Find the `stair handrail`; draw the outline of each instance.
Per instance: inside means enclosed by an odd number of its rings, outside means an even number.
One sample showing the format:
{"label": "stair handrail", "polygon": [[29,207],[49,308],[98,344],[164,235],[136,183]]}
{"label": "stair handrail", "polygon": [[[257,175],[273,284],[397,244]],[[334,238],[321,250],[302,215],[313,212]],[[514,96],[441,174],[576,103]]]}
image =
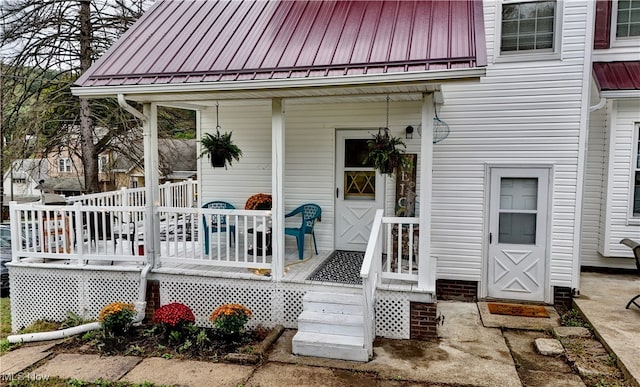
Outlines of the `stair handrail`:
{"label": "stair handrail", "polygon": [[363,313],[364,337],[364,344],[370,359],[373,355],[373,342],[375,338],[375,329],[376,325],[375,316],[376,289],[381,284],[382,258],[382,238],[380,237],[382,226],[383,210],[379,208],[376,212],[361,269],[360,275],[362,279],[364,307]]}

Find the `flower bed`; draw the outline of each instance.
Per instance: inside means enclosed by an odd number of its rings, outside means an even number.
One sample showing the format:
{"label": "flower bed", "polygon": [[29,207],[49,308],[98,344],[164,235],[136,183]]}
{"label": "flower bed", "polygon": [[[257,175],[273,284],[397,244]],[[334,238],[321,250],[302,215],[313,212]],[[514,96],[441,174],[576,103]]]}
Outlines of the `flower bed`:
{"label": "flower bed", "polygon": [[255,364],[260,362],[265,351],[283,331],[282,325],[271,330],[260,326],[246,330],[245,325],[251,316],[251,311],[242,305],[236,304],[224,304],[215,309],[210,318],[217,328],[203,328],[195,325],[195,316],[188,306],[178,303],[167,304],[157,309],[151,322],[133,327],[133,304],[113,303],[104,307],[99,316],[103,329],[89,332],[83,335],[70,338],[57,345],[54,351],[89,354],[134,356],[147,357],[182,358],[219,362],[226,361]]}

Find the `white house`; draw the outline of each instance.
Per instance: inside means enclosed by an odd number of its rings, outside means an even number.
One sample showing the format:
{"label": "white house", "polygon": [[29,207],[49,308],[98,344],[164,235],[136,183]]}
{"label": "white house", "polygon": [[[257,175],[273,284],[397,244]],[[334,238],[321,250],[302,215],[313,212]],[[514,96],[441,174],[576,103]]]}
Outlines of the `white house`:
{"label": "white house", "polygon": [[[597,109],[595,59],[609,53],[593,49],[596,11],[595,1],[374,1],[184,2],[159,1],[78,81],[73,93],[82,98],[115,98],[143,122],[145,133],[146,200],[140,209],[126,207],[145,219],[145,256],[118,254],[120,260],[137,262],[118,283],[120,289],[104,292],[116,280],[86,264],[86,258],[107,259],[104,254],[76,251],[77,264],[43,274],[39,264],[22,262],[29,257],[56,258],[54,252],[19,251],[10,271],[26,278],[68,278],[80,265],[87,290],[80,303],[93,310],[108,296],[134,297],[136,273],[140,273],[142,298],[147,284],[161,303],[181,301],[195,308],[201,323],[213,304],[227,300],[245,303],[257,311],[254,321],[300,328],[293,352],[366,360],[373,336],[424,338],[435,335],[437,298],[487,298],[565,304],[578,289],[582,256],[613,267],[618,260],[596,257],[594,251],[618,257],[627,254],[615,240],[637,230],[638,214],[630,212],[632,151],[638,152],[637,86],[623,101],[600,89],[609,109],[616,109],[618,119],[608,118],[622,138],[597,122],[604,109]],[[198,208],[210,201],[228,202],[237,209],[191,209],[156,207],[165,197],[157,191],[157,106],[166,106],[196,110],[198,135],[229,130],[244,156],[228,168],[212,168],[205,157],[198,164]],[[407,153],[416,154],[416,178],[403,176],[401,183],[360,162],[368,140],[384,126],[407,143]],[[313,314],[314,304],[353,297],[363,311],[354,317],[356,350],[350,354],[331,337],[319,326],[333,323]],[[285,235],[285,213],[305,203],[319,204],[323,214],[314,229],[319,255],[294,266],[297,255],[296,240]],[[301,268],[331,258],[336,250],[365,252],[361,270],[362,285],[340,285],[310,279]],[[190,233],[183,249],[169,240],[169,228],[189,221],[208,242],[204,253]],[[268,226],[273,250],[270,257],[243,254]],[[272,211],[241,211],[248,196],[269,192],[273,197]],[[406,189],[415,184],[415,217],[394,217]],[[270,269],[271,278],[214,268],[218,267]],[[103,284],[99,298],[86,285],[90,277]],[[584,240],[583,234],[597,233],[598,247]],[[435,141],[443,122],[448,125],[449,134]],[[16,297],[34,297],[26,287],[18,289]],[[626,147],[627,154],[619,155],[613,137]],[[629,34],[637,34],[637,20],[631,18]],[[140,102],[144,111],[136,111],[127,101]],[[637,47],[638,36],[623,38]],[[20,322],[34,318],[26,310]],[[607,221],[621,218],[620,228]],[[622,201],[606,200],[608,193]],[[211,233],[215,225],[225,232]],[[231,223],[220,224],[221,215]]]}

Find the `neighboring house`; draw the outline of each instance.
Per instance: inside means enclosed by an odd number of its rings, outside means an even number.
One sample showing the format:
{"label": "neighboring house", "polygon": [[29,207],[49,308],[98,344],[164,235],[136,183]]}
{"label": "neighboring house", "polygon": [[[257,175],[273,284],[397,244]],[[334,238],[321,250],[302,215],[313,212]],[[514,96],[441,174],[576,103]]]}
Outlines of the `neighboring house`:
{"label": "neighboring house", "polygon": [[589,141],[587,154],[584,215],[581,250],[582,265],[617,268],[635,268],[632,250],[619,243],[622,238],[640,239],[640,6],[639,2],[597,1],[592,72],[592,92],[589,111]]}
{"label": "neighboring house", "polygon": [[[188,179],[197,179],[197,145],[196,140],[164,139],[158,139],[158,148],[159,163],[158,167],[160,183],[184,181]],[[143,146],[141,142],[134,142],[128,149],[129,154],[120,154],[113,152],[101,155],[99,161],[99,166],[106,166],[99,171],[105,176],[104,181],[108,181],[113,190],[123,187],[132,188],[145,187],[144,158]]]}
{"label": "neighboring house", "polygon": [[[602,109],[588,115],[596,102],[593,58],[608,57],[608,51],[593,50],[596,3],[589,1],[337,1],[244,1],[190,2],[159,1],[98,61],[78,81],[72,93],[83,98],[113,97],[144,122],[147,196],[158,198],[157,139],[157,107],[163,105],[197,110],[197,135],[229,130],[244,156],[230,168],[211,168],[206,158],[198,160],[199,204],[220,199],[242,209],[247,198],[258,192],[273,194],[273,209],[260,215],[272,225],[273,255],[271,282],[215,272],[166,268],[171,259],[159,243],[147,257],[162,302],[194,303],[202,311],[221,295],[250,303],[257,311],[253,321],[296,327],[307,291],[349,292],[349,288],[286,279],[283,254],[295,242],[284,235],[284,214],[304,203],[318,203],[323,217],[314,229],[319,251],[367,251],[363,272],[364,309],[375,325],[373,333],[386,337],[423,338],[435,335],[436,298],[486,298],[564,304],[579,290],[580,261],[596,248],[621,256],[627,254],[615,242],[634,230],[637,214],[630,212],[632,150],[638,147],[637,89],[629,94],[630,100],[613,99],[606,103],[618,114],[609,120],[617,129],[595,123]],[[354,161],[380,127],[389,127],[392,135],[404,137],[408,153],[416,154],[416,218],[406,218],[406,224],[417,224],[417,272],[393,273],[374,267],[382,262],[380,221],[392,223],[398,196],[396,180]],[[447,123],[451,131],[445,139],[433,144],[435,116]],[[203,260],[195,248],[181,262],[213,266],[211,253]],[[585,235],[595,227],[600,246],[590,246],[582,240]],[[371,285],[376,272],[399,282]],[[255,267],[241,260],[217,261],[222,266]],[[146,227],[156,230],[164,215],[146,218]],[[630,13],[629,31],[636,31],[638,11]],[[193,216],[233,214],[200,209]],[[137,101],[144,109],[138,112],[126,101]],[[393,232],[390,227],[383,236],[388,246]],[[637,47],[638,37],[629,36],[630,48]],[[202,221],[208,237],[214,224]],[[615,146],[609,138],[619,139],[623,147]],[[218,253],[222,249],[218,232]]]}
{"label": "neighboring house", "polygon": [[[47,180],[49,175],[49,166],[46,159],[21,159],[12,161],[12,170],[8,169],[4,174],[3,183],[4,194],[11,200],[11,196],[16,201],[25,201],[38,200],[42,194],[38,187],[41,180]],[[7,200],[4,204],[8,204]]]}

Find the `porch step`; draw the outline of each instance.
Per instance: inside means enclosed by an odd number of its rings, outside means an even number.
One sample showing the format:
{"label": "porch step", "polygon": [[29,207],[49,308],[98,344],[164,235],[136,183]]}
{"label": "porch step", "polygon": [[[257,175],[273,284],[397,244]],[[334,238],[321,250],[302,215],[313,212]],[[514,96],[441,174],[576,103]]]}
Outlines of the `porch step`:
{"label": "porch step", "polygon": [[308,292],[303,297],[303,310],[307,311],[344,314],[354,314],[363,315],[362,295],[358,294],[329,293],[313,292]]}
{"label": "porch step", "polygon": [[348,336],[363,336],[363,319],[362,315],[356,315],[337,313],[330,313],[314,312],[303,310],[298,319],[298,329],[307,332],[334,334]]}
{"label": "porch step", "polygon": [[303,296],[303,311],[298,318],[298,331],[292,340],[292,352],[297,355],[322,357],[347,360],[362,361],[368,361],[368,353],[364,341],[363,303],[362,296],[353,293],[319,292],[309,292]]}
{"label": "porch step", "polygon": [[361,337],[305,332],[298,331],[292,341],[293,353],[297,355],[302,355],[364,362],[368,361],[368,353],[364,346],[364,339]]}

